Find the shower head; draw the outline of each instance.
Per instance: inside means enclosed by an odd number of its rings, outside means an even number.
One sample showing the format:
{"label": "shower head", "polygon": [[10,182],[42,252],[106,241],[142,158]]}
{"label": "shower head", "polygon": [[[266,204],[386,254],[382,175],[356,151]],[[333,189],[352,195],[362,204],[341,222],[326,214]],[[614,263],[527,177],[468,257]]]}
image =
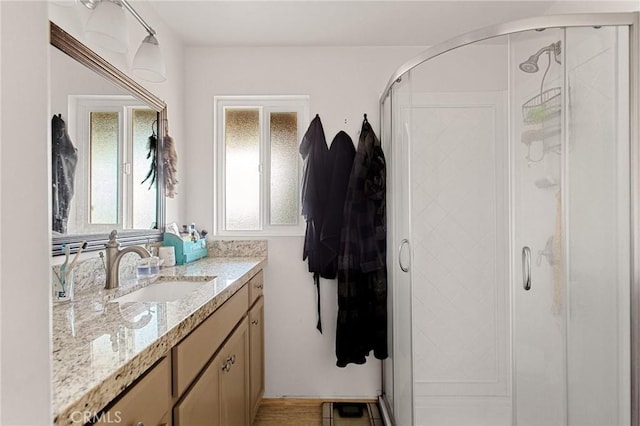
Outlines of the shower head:
{"label": "shower head", "polygon": [[519,68],[524,72],[529,73],[536,73],[539,69],[537,62],[538,58],[538,57],[534,55],[529,58],[525,61],[519,64]]}
{"label": "shower head", "polygon": [[541,48],[538,52],[531,56],[525,61],[519,64],[519,68],[524,72],[529,73],[536,73],[539,69],[538,64],[538,60],[541,55],[546,52],[554,52],[554,58],[557,63],[560,63],[559,57],[561,53],[561,47],[560,41]]}

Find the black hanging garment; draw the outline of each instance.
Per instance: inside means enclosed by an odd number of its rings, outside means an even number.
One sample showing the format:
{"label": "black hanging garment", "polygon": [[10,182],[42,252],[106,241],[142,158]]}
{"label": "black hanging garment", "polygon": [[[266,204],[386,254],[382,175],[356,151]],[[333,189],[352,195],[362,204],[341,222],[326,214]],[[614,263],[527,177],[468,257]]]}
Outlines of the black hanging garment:
{"label": "black hanging garment", "polygon": [[74,194],[75,173],[78,157],[77,150],[74,146],[68,134],[65,123],[60,114],[53,116],[52,121],[52,230],[66,235],[71,200]]}
{"label": "black hanging garment", "polygon": [[324,210],[328,197],[329,178],[328,167],[328,149],[320,117],[316,115],[305,134],[300,145],[299,151],[304,161],[302,192],[302,214],[306,221],[306,228],[303,252],[303,260],[308,260],[308,269],[313,275],[317,291],[318,320],[317,325],[318,330],[322,332],[320,313],[320,299],[319,278],[323,267],[330,255],[328,247],[321,244],[320,239],[321,231],[324,220]]}
{"label": "black hanging garment", "polygon": [[365,117],[361,131],[346,198],[338,267],[338,314],[336,338],[336,346],[337,366],[344,367],[350,363],[362,364],[366,362],[366,357],[373,349],[375,358],[384,359],[388,356],[387,347],[387,282],[386,259],[386,168],[384,155],[379,141]]}
{"label": "black hanging garment", "polygon": [[317,290],[317,302],[318,316],[317,329],[322,332],[320,308],[320,278],[335,279],[337,275],[337,263],[345,197],[355,150],[351,138],[344,132],[339,132],[334,139],[329,151],[320,119],[316,114],[304,136],[299,150],[304,160],[304,167],[302,197],[302,212],[307,222],[302,260],[308,260],[308,270],[312,272]]}
{"label": "black hanging garment", "polygon": [[352,139],[344,131],[340,131],[333,139],[329,152],[329,169],[330,173],[329,188],[329,196],[325,208],[325,215],[320,237],[321,243],[329,249],[329,257],[326,259],[327,263],[323,265],[321,276],[328,279],[333,279],[337,278],[339,248],[344,215],[345,200],[354,159],[356,152]]}

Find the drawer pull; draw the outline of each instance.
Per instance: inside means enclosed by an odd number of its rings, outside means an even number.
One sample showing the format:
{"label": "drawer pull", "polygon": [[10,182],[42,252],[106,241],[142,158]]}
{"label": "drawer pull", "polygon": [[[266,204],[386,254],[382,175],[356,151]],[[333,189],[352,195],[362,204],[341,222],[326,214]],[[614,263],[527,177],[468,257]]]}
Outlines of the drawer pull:
{"label": "drawer pull", "polygon": [[259,289],[263,289],[264,285],[262,284],[257,284],[256,283],[255,288]]}
{"label": "drawer pull", "polygon": [[136,426],[144,426],[144,423],[142,422],[138,422],[137,421]]}
{"label": "drawer pull", "polygon": [[259,321],[256,319],[255,319],[251,321],[251,324],[256,325],[258,325]]}
{"label": "drawer pull", "polygon": [[229,372],[231,368],[231,365],[235,364],[236,359],[236,355],[234,354],[235,355],[228,356],[225,361],[222,365],[221,369],[226,372]]}

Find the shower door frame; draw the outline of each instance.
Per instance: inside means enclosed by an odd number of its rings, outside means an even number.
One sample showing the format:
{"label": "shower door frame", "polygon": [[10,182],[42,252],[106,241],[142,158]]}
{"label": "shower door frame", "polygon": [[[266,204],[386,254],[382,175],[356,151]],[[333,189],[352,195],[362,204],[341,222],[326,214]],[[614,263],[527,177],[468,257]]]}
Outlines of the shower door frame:
{"label": "shower door frame", "polygon": [[[384,123],[383,116],[383,103],[390,94],[392,86],[405,74],[426,61],[458,48],[488,39],[521,32],[550,28],[564,28],[598,26],[627,26],[629,30],[629,113],[630,217],[631,240],[630,255],[631,262],[630,303],[630,357],[631,387],[630,391],[631,401],[631,425],[640,424],[640,362],[636,362],[640,354],[640,12],[626,12],[622,13],[596,13],[548,16],[523,19],[484,28],[464,34],[432,47],[406,62],[396,70],[389,80],[379,100],[380,123]],[[383,393],[379,398],[386,416],[389,407],[384,396],[385,382],[382,386]],[[382,362],[382,378],[384,379],[385,362]]]}

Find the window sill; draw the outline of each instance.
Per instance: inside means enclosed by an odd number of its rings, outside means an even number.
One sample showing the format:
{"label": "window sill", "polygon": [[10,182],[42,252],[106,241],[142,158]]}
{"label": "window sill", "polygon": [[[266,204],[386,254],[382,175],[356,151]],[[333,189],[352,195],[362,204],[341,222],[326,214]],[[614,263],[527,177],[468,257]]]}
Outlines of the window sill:
{"label": "window sill", "polygon": [[256,232],[244,231],[232,232],[226,231],[217,233],[213,235],[214,238],[223,240],[242,239],[251,239],[271,237],[304,237],[305,234],[304,231],[297,231],[285,232],[257,231]]}

